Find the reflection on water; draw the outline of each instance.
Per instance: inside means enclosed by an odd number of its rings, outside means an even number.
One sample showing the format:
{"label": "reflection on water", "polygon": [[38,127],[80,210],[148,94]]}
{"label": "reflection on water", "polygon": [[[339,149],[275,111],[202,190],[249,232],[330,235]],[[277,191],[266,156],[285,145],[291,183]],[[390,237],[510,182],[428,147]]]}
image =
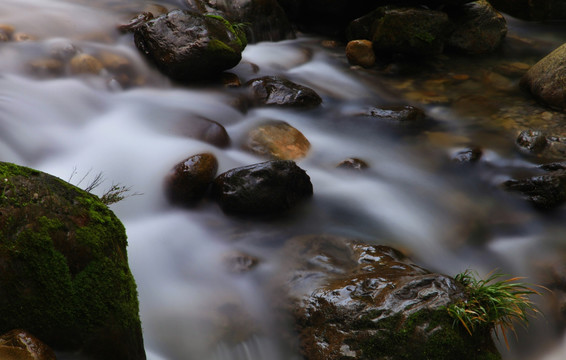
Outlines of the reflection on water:
{"label": "reflection on water", "polygon": [[[146,64],[133,45],[131,35],[117,33],[115,26],[152,4],[141,1],[3,0],[0,4],[0,21],[33,36],[36,41],[0,44],[0,159],[38,168],[67,180],[76,168],[79,177],[102,172],[107,181],[127,185],[143,195],[132,197],[112,206],[128,231],[130,263],[138,284],[145,341],[149,359],[298,359],[289,337],[282,336],[287,325],[271,310],[269,288],[281,259],[277,253],[287,238],[298,234],[331,233],[398,247],[426,267],[452,275],[469,267],[485,273],[495,268],[537,281],[540,264],[563,251],[563,212],[545,216],[534,212],[520,200],[503,193],[497,186],[514,172],[532,165],[517,154],[513,144],[517,132],[527,127],[544,128],[563,134],[564,115],[541,107],[516,88],[519,77],[525,69],[566,39],[565,30],[511,21],[509,39],[500,53],[488,58],[471,59],[450,55],[424,65],[398,64],[365,71],[347,66],[342,47],[324,48],[319,38],[302,36],[297,40],[248,46],[241,64],[233,70],[244,82],[255,76],[280,74],[315,89],[325,99],[320,109],[301,111],[255,108],[244,114],[232,106],[240,92],[213,86],[199,89],[174,86]],[[312,201],[289,216],[275,221],[257,221],[227,217],[213,204],[205,202],[192,211],[172,209],[162,194],[162,179],[173,164],[197,152],[208,151],[217,155],[221,171],[263,160],[240,149],[238,142],[248,128],[266,118],[285,121],[301,131],[313,145],[310,154],[298,164],[309,173],[316,193]],[[74,75],[65,67],[55,76],[34,73],[28,65],[55,50],[86,52],[98,57],[105,50],[129,60],[128,72],[109,69],[98,76]],[[550,315],[533,323],[529,332],[519,331],[519,341],[511,339],[513,352],[501,348],[504,359],[564,359],[566,350],[560,348],[561,326],[554,323],[552,309],[541,303]],[[430,122],[418,129],[374,122],[354,116],[363,108],[391,103],[411,103],[426,109]],[[224,125],[234,142],[225,151],[179,134],[178,126],[192,116],[201,116]],[[449,159],[454,152],[471,145],[483,147],[484,159],[473,169],[455,166]],[[258,265],[248,272],[235,274],[226,269],[226,257],[237,252],[258,258]],[[350,173],[334,168],[339,162],[355,155],[371,166],[363,173]],[[167,9],[176,5],[173,1],[160,3]]]}

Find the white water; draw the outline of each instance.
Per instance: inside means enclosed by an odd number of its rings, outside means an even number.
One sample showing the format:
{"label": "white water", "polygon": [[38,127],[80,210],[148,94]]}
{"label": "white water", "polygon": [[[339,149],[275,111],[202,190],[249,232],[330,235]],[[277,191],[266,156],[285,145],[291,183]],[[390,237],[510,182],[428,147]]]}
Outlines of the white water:
{"label": "white water", "polygon": [[[509,234],[493,234],[484,246],[468,246],[457,238],[465,235],[469,224],[495,214],[514,214],[513,207],[529,213],[522,203],[503,197],[494,200],[491,193],[440,167],[438,153],[411,143],[411,139],[391,137],[374,129],[362,130],[359,124],[345,125],[338,121],[364,104],[378,105],[391,96],[376,87],[372,88],[319,47],[319,39],[311,38],[248,46],[243,61],[234,71],[246,80],[252,76],[249,63],[257,64],[261,71],[255,76],[283,74],[297,82],[313,87],[324,98],[323,109],[303,112],[260,108],[243,114],[229,105],[233,97],[221,89],[177,88],[150,68],[138,54],[130,35],[117,35],[113,27],[129,18],[124,14],[93,5],[87,6],[61,0],[1,0],[0,21],[39,38],[36,42],[0,44],[0,159],[36,168],[73,182],[86,175],[84,186],[100,171],[107,180],[96,192],[101,193],[113,183],[125,184],[142,195],[130,197],[111,207],[127,227],[130,265],[138,285],[141,315],[148,358],[155,360],[198,359],[286,360],[299,357],[281,339],[281,325],[269,307],[268,284],[277,268],[279,240],[295,234],[328,233],[346,235],[402,248],[426,267],[452,275],[469,268],[485,273],[494,268],[518,275],[531,275],[526,259],[538,243],[547,238],[563,236],[564,228],[553,228],[554,233],[538,231],[545,225],[534,220]],[[169,207],[162,193],[162,178],[173,165],[188,156],[205,151],[216,154],[222,171],[264,160],[239,150],[237,142],[249,127],[267,117],[283,120],[300,130],[311,141],[312,149],[307,158],[298,162],[310,175],[315,193],[313,200],[292,216],[273,223],[257,222],[226,217],[214,204],[206,203],[190,211]],[[37,79],[27,75],[24,64],[58,44],[70,43],[86,52],[104,48],[128,57],[149,85],[126,90],[116,89],[110,76]],[[516,353],[500,348],[505,359],[563,359],[566,353],[549,329],[552,318],[536,322],[528,333],[520,332]],[[174,129],[186,117],[200,115],[223,124],[232,138],[233,146],[224,150],[178,135]],[[259,257],[261,263],[249,273],[235,275],[225,270],[225,255],[239,251]],[[335,169],[336,164],[352,155],[366,160],[371,168],[368,172],[351,174]],[[83,39],[102,31],[113,40],[107,43]],[[231,344],[217,336],[224,331],[241,340]],[[506,162],[494,152],[489,155],[496,161]],[[139,1],[136,8],[142,9],[145,2]]]}

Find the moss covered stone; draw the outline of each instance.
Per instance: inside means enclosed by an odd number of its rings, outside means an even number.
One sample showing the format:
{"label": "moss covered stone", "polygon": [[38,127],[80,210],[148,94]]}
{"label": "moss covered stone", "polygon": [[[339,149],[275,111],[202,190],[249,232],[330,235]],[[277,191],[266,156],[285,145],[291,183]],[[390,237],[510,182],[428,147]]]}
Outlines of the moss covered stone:
{"label": "moss covered stone", "polygon": [[22,328],[30,332],[55,349],[81,351],[97,359],[145,359],[139,314],[136,286],[128,265],[126,248],[127,240],[123,226],[113,213],[96,197],[57,178],[35,170],[7,163],[0,162],[0,334],[15,328]]}

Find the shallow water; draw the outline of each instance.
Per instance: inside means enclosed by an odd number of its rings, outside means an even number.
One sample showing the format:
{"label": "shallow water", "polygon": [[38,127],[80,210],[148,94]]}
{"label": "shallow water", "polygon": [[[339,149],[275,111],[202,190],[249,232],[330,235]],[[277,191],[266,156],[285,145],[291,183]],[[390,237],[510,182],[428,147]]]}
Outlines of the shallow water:
{"label": "shallow water", "polygon": [[[138,285],[145,344],[149,359],[299,359],[282,335],[284,326],[270,308],[270,284],[282,260],[279,250],[286,239],[297,234],[326,233],[355,237],[371,243],[392,245],[404,251],[424,267],[451,275],[469,268],[484,274],[495,268],[537,282],[537,263],[559,260],[564,247],[564,209],[548,214],[538,214],[522,201],[499,190],[497,185],[516,171],[533,166],[515,151],[513,142],[517,132],[527,127],[542,127],[564,133],[564,115],[541,107],[516,88],[516,78],[499,78],[493,70],[502,62],[520,61],[531,64],[566,40],[566,32],[557,26],[530,25],[510,20],[510,35],[502,52],[489,58],[467,59],[449,54],[441,67],[434,63],[428,70],[408,75],[350,68],[344,61],[343,46],[325,47],[321,38],[301,35],[297,40],[251,45],[245,50],[242,63],[232,70],[244,81],[260,75],[282,75],[316,90],[324,99],[321,109],[303,111],[255,108],[244,114],[233,106],[240,92],[217,85],[186,87],[174,85],[150,67],[135,49],[131,36],[118,33],[114,27],[150,4],[142,1],[1,0],[0,24],[9,24],[35,38],[32,42],[0,43],[0,159],[40,169],[85,188],[98,172],[107,180],[93,192],[100,194],[114,183],[130,186],[136,194],[111,207],[127,227],[129,261]],[[214,152],[220,162],[219,172],[264,160],[241,150],[238,145],[247,130],[265,118],[284,120],[301,131],[313,145],[307,157],[297,162],[310,176],[316,193],[312,201],[279,220],[261,221],[228,217],[213,203],[204,202],[193,210],[177,210],[168,204],[161,189],[164,175],[178,161],[202,151]],[[130,82],[125,82],[108,70],[96,76],[74,76],[66,72],[56,78],[30,70],[29,62],[72,47],[88,54],[112,52],[130,60]],[[536,299],[547,316],[533,321],[528,331],[518,330],[518,339],[510,338],[511,352],[501,345],[504,359],[561,359],[566,357],[566,342],[547,300]],[[411,103],[423,107],[434,121],[419,129],[369,122],[352,116],[366,107],[393,103]],[[192,116],[206,117],[225,126],[233,142],[226,150],[180,135],[178,129]],[[473,169],[456,166],[448,159],[458,150],[473,144],[484,147],[484,159]],[[259,264],[250,272],[237,275],[226,270],[226,257],[238,251],[259,258]],[[365,160],[371,167],[363,173],[344,172],[334,166],[352,155]],[[176,5],[173,1],[160,3],[168,9]]]}

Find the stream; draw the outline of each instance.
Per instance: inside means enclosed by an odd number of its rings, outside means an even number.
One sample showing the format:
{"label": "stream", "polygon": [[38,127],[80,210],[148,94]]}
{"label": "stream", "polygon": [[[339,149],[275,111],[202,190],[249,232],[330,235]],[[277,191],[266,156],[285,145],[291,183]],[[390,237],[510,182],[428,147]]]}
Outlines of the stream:
{"label": "stream", "polygon": [[[98,173],[106,180],[92,192],[100,195],[114,184],[130,187],[130,196],[110,207],[127,228],[129,262],[138,286],[142,325],[148,359],[286,360],[301,359],[282,334],[285,327],[270,307],[270,283],[284,259],[279,251],[286,239],[303,234],[334,234],[399,248],[422,267],[451,276],[470,268],[484,275],[495,269],[539,284],[542,264],[564,262],[565,207],[549,212],[538,212],[518,196],[502,191],[499,184],[536,164],[518,152],[514,143],[519,131],[535,127],[566,135],[566,114],[543,108],[518,89],[518,79],[495,71],[501,64],[520,63],[531,65],[566,41],[566,31],[561,24],[531,24],[508,18],[509,32],[503,50],[489,57],[471,58],[448,55],[421,71],[377,70],[351,67],[344,57],[344,45],[304,33],[295,40],[247,45],[241,63],[230,71],[244,81],[264,75],[281,75],[315,90],[324,99],[321,108],[307,110],[252,108],[243,112],[235,105],[243,92],[217,84],[175,85],[148,64],[135,47],[131,34],[120,34],[115,27],[151,6],[176,7],[176,1],[110,0],[0,0],[0,31],[5,23],[28,37],[27,41],[0,43],[0,160],[40,169],[85,189]],[[177,162],[200,152],[212,152],[219,160],[219,172],[265,160],[239,147],[247,131],[266,119],[283,120],[302,132],[312,145],[307,157],[296,162],[310,176],[314,190],[314,199],[277,220],[257,220],[226,216],[214,202],[205,201],[191,209],[178,209],[168,204],[163,191],[163,178]],[[509,338],[510,350],[501,342],[499,348],[505,360],[556,360],[566,358],[566,337],[551,302],[552,294],[534,298],[543,314]],[[115,54],[128,60],[127,81],[104,69],[99,75],[75,75],[64,69],[55,76],[36,62],[56,52],[60,54],[71,51]],[[363,120],[353,116],[369,106],[410,104],[424,109],[430,122],[418,127]],[[232,144],[225,150],[183,135],[183,126],[190,117],[205,117],[225,126]],[[226,270],[227,257],[243,253],[258,259],[258,264],[248,272],[236,273]],[[450,159],[459,151],[473,145],[481,147],[484,154],[477,165],[461,166]],[[370,167],[362,172],[338,170],[335,165],[350,157],[362,158]],[[57,354],[62,359],[76,360],[72,354]]]}

